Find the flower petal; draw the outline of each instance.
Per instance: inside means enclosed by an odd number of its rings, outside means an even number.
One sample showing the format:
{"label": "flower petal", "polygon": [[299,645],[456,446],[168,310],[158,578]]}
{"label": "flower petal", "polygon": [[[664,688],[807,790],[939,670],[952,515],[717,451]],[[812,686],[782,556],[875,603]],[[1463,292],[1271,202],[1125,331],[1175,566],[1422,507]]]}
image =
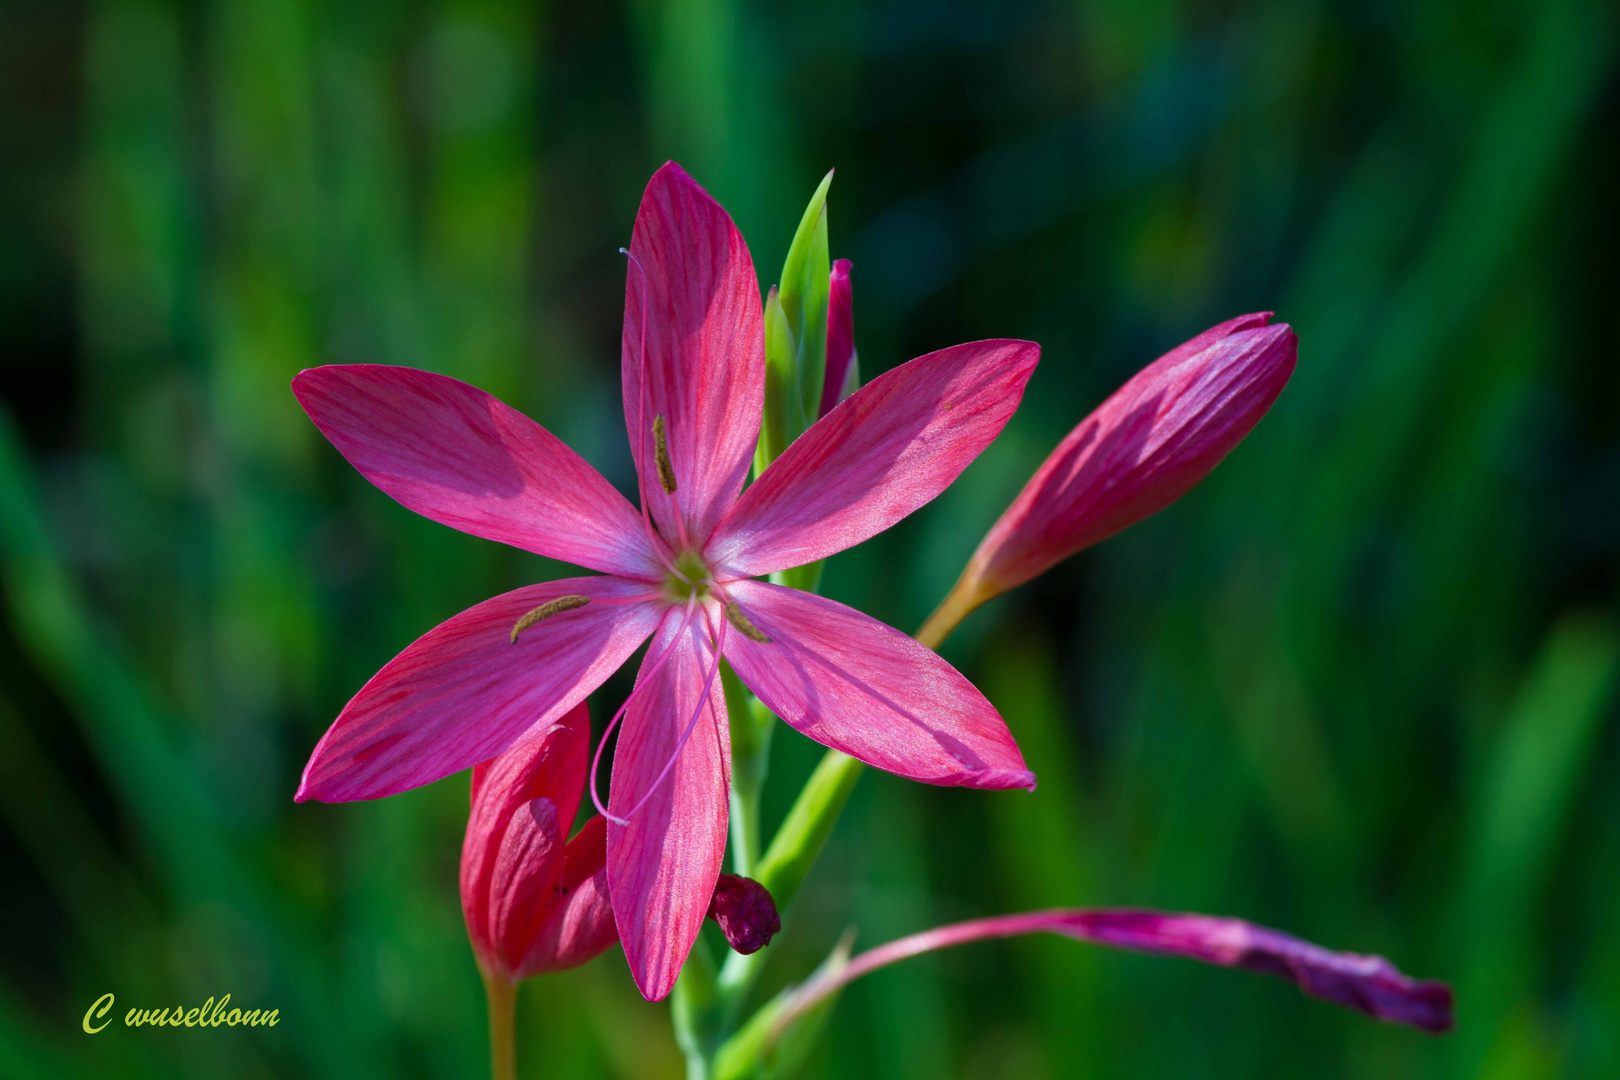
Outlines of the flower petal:
{"label": "flower petal", "polygon": [[619,939],[609,898],[605,862],[606,819],[597,816],[590,819],[565,849],[565,864],[559,884],[564,893],[562,900],[552,911],[535,940],[528,957],[515,973],[518,978],[575,967],[594,957]]}
{"label": "flower petal", "polygon": [[979,600],[1024,583],[1063,559],[1164,508],[1201,480],[1245,437],[1275,401],[1294,370],[1298,342],[1287,324],[1266,325],[1269,312],[1232,319],[1181,345],[1138,373],[1084,420],[1053,451],[980,544],[963,577],[976,585]]}
{"label": "flower petal", "polygon": [[532,799],[512,813],[489,874],[487,905],[488,947],[500,969],[511,971],[527,956],[541,920],[553,902],[563,862],[563,836],[556,805],[544,797]]}
{"label": "flower petal", "polygon": [[[662,607],[645,584],[609,577],[563,579],[514,590],[466,610],[425,634],[382,668],[347,705],[312,753],[296,798],[336,801],[382,797],[428,783],[501,753],[526,733],[569,711],[621,664],[656,627]],[[563,596],[584,596],[596,601],[546,618],[524,630],[515,645],[509,637],[516,621],[539,606]]]}
{"label": "flower petal", "polygon": [[1025,341],[995,340],[963,344],[920,357],[887,372],[858,390],[798,438],[744,494],[720,525],[708,549],[709,563],[745,578],[810,563],[856,544],[885,529],[934,498],[994,439],[1018,406],[1025,385],[1039,358],[1039,345]]}
{"label": "flower petal", "polygon": [[599,473],[546,429],[490,395],[458,380],[416,369],[382,365],[334,365],[302,371],[293,381],[293,391],[315,424],[347,460],[373,484],[411,510],[458,530],[599,571],[646,580],[658,580],[657,566],[640,515]]}
{"label": "flower petal", "polygon": [[[760,427],[764,387],[764,343],[760,293],[748,248],[727,213],[679,166],[670,161],[653,176],[644,193],[630,248],[622,344],[623,398],[629,439],[650,510],[667,540],[677,542],[680,516],[692,544],[700,547],[742,486],[754,453]],[[671,495],[660,481],[653,422],[661,415],[675,488]]]}
{"label": "flower petal", "polygon": [[557,805],[560,819],[573,822],[589,768],[590,721],[587,704],[582,700],[547,726],[537,726],[500,755],[474,765],[470,785],[471,820],[487,813],[504,818],[529,799],[543,795]]}
{"label": "flower petal", "polygon": [[[727,837],[730,760],[726,707],[718,678],[713,684],[692,733],[668,774],[659,782],[702,698],[714,651],[697,621],[681,631],[679,618],[672,612],[650,646],[615,751],[609,809],[614,817],[629,817],[629,825],[609,823],[607,841],[609,888],[630,970],[644,997],[658,1001],[668,994],[701,928],[722,865]],[[666,649],[673,650],[661,667],[651,670]]]}
{"label": "flower petal", "polygon": [[933,652],[902,633],[852,609],[814,594],[747,580],[727,586],[742,614],[768,642],[738,632],[727,637],[726,656],[737,675],[771,711],[808,737],[897,775],[933,784],[993,789],[1036,786],[1013,738],[998,712],[966,678]]}

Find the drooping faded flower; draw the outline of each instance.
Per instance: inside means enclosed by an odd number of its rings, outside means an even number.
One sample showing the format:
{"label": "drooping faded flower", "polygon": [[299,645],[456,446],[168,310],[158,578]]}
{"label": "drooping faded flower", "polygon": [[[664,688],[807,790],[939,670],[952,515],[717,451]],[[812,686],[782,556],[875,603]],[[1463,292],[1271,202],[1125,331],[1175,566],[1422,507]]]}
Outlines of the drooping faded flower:
{"label": "drooping faded flower", "polygon": [[771,1019],[773,1039],[819,1002],[857,978],[885,966],[924,953],[983,940],[1047,933],[1131,951],[1187,957],[1218,966],[1236,968],[1278,976],[1312,997],[1353,1009],[1379,1020],[1441,1034],[1454,1024],[1452,990],[1446,983],[1408,978],[1381,956],[1333,951],[1280,931],[1235,918],[1139,909],[1053,909],[973,920],[936,928],[883,944],[849,960],[839,958],[786,997]]}
{"label": "drooping faded flower", "polygon": [[720,874],[707,914],[717,923],[731,948],[742,955],[751,954],[766,946],[781,929],[780,917],[771,893],[759,882],[750,878],[729,874]]}
{"label": "drooping faded flower", "polygon": [[589,766],[590,725],[586,705],[581,702],[556,722],[492,760],[473,766],[471,806],[461,859],[460,890],[466,929],[484,975],[515,982],[536,974],[579,966],[618,940],[605,875],[605,819],[593,816],[571,840],[567,836],[584,790]]}
{"label": "drooping faded flower", "polygon": [[409,646],[361,689],[315,748],[296,797],[331,801],[389,796],[487,760],[574,707],[651,637],[633,692],[608,727],[622,722],[606,809],[608,886],[629,966],[643,994],[655,1000],[668,994],[707,913],[726,847],[730,760],[727,715],[716,677],[721,656],[774,713],[811,738],[881,768],[928,783],[986,788],[1032,787],[1034,781],[1000,715],[961,674],[907,636],[832,600],[750,579],[827,557],[881,531],[932,499],[996,436],[1015,409],[1038,358],[1038,345],[1009,339],[959,345],[911,361],[870,382],[813,425],[743,492],[760,425],[764,372],[761,302],[749,252],[727,214],[673,162],[654,175],[643,198],[629,253],[623,345],[623,401],[642,505],[639,513],[605,479],[545,429],[482,391],[441,375],[390,366],[330,366],[300,373],[293,389],[316,425],[360,472],[403,505],[445,525],[602,572],[513,590],[456,615]]}
{"label": "drooping faded flower", "polygon": [[1071,431],[1046,459],[983,540],[936,617],[958,619],[979,604],[1044,572],[1059,562],[1168,506],[1202,479],[1249,433],[1276,400],[1294,370],[1298,340],[1287,324],[1268,325],[1271,312],[1241,316],[1218,325],[1175,348],[1139,372]]}

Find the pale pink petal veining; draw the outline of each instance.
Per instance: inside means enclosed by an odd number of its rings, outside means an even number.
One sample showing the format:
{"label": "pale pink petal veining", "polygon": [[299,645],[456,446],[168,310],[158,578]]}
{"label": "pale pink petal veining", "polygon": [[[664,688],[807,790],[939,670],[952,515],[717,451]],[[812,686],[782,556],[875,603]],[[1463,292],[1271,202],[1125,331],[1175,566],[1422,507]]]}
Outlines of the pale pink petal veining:
{"label": "pale pink petal veining", "polygon": [[1002,717],[968,680],[935,653],[904,634],[850,608],[813,594],[760,582],[743,581],[726,587],[742,612],[768,643],[734,632],[725,643],[726,655],[738,677],[776,715],[810,738],[895,774],[933,784],[994,789],[1034,788],[1035,781]]}
{"label": "pale pink petal veining", "polygon": [[[312,753],[296,798],[335,801],[381,797],[425,784],[500,754],[531,729],[563,715],[615,671],[655,628],[661,613],[646,584],[609,577],[586,577],[559,580],[517,589],[465,610],[421,637],[381,669],[350,701]],[[590,596],[593,603],[549,617],[525,630],[515,645],[508,637],[516,621],[529,611],[553,599],[572,595]]]}
{"label": "pale pink petal veining", "polygon": [[[668,995],[703,923],[722,864],[727,838],[730,756],[726,709],[718,683],[697,712],[713,655],[701,615],[683,628],[677,612],[671,612],[651,644],[642,669],[646,672],[665,648],[674,649],[667,661],[638,688],[625,715],[613,765],[609,809],[614,817],[630,816],[627,826],[609,822],[607,837],[608,882],[626,956],[638,988],[651,1001]],[[652,787],[676,751],[689,720],[696,712],[698,724],[663,781]]]}
{"label": "pale pink petal veining", "polygon": [[[672,546],[679,542],[678,514],[692,543],[700,547],[744,483],[757,442],[764,394],[764,354],[761,298],[748,248],[727,213],[673,161],[654,174],[643,196],[630,248],[622,342],[623,400],[631,447],[654,520]],[[663,416],[670,462],[678,486],[673,496],[664,492],[655,462],[654,421]]]}
{"label": "pale pink petal veining", "polygon": [[810,563],[852,546],[885,529],[936,497],[995,438],[1017,407],[1039,357],[1039,346],[1028,341],[990,340],[955,346],[912,360],[867,383],[798,438],[742,496],[718,528],[708,550],[712,564],[738,576],[753,576]]}

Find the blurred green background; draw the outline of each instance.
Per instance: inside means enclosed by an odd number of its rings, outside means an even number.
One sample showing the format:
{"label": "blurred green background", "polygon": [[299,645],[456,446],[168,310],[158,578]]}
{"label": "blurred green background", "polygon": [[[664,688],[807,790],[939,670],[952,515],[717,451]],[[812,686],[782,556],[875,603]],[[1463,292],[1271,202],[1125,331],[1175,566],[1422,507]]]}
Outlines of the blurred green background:
{"label": "blurred green background", "polygon": [[[945,921],[1042,905],[1135,904],[1240,915],[1456,984],[1460,1029],[1438,1041],[1309,1001],[1273,980],[1044,939],[978,945],[885,971],[848,990],[808,1073],[826,1077],[1592,1077],[1620,1076],[1620,727],[1615,721],[1617,558],[1620,554],[1620,380],[1615,331],[1620,105],[1614,8],[1580,0],[1013,3],[574,4],[92,0],[8,7],[0,19],[0,390],[0,1073],[8,1077],[462,1077],[485,1071],[483,1004],[455,899],[466,777],[374,804],[292,804],[305,756],[350,693],[413,637],[472,602],[563,568],[414,518],[370,487],[316,434],[287,389],[298,369],[332,361],[413,364],[468,379],[532,414],[632,491],[617,382],[623,258],[641,186],[663,159],[679,159],[734,215],[769,286],[809,193],[832,166],[832,254],[853,258],[857,340],[866,377],[928,350],[981,336],[1028,336],[1045,348],[1025,404],[999,441],[944,496],[894,530],[828,563],[825,591],[903,629],[918,625],[1022,481],[1065,431],[1140,365],[1218,319],[1273,307],[1300,335],[1299,371],[1268,419],[1210,480],[1177,505],[975,615],[945,650],[1000,706],[1042,782],[1034,795],[937,790],[869,772],[774,951],[765,991],[804,976],[849,925],[866,945]],[[641,1002],[616,951],[577,972],[527,983],[520,1005],[520,1063],[529,1077],[678,1076],[666,1009]],[[84,1009],[110,990],[122,1012],[222,995],[281,1014],[274,1030],[79,1030]],[[766,823],[780,816],[820,749],[785,729],[777,738]],[[629,687],[621,675],[592,699],[598,726]]]}

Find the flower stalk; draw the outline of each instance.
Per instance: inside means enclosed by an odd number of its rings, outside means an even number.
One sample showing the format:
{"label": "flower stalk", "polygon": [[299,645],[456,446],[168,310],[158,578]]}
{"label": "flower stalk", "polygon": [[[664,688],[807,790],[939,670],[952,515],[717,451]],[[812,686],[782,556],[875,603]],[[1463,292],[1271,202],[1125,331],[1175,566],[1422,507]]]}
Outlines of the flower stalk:
{"label": "flower stalk", "polygon": [[498,974],[482,972],[488,1008],[491,1067],[491,1080],[516,1080],[514,1035],[516,983]]}
{"label": "flower stalk", "polygon": [[721,672],[730,724],[732,763],[730,802],[731,810],[730,831],[733,871],[739,876],[754,877],[761,850],[760,800],[768,770],[771,739],[775,718],[763,704],[749,693],[726,664],[722,664]]}

